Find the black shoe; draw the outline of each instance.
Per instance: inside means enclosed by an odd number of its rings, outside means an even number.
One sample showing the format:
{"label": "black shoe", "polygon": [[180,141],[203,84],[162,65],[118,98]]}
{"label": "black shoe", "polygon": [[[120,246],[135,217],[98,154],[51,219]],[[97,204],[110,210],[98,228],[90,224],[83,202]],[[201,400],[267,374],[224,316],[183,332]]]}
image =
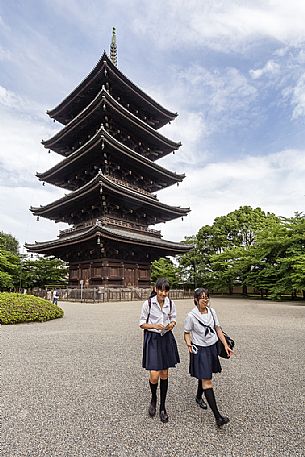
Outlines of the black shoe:
{"label": "black shoe", "polygon": [[216,423],[218,427],[220,427],[228,423],[231,420],[227,417],[225,416],[220,416],[220,417],[216,419]]}
{"label": "black shoe", "polygon": [[160,411],[160,418],[161,422],[166,423],[167,423],[169,418],[168,419],[168,415],[166,411],[165,410],[161,410],[163,411]]}
{"label": "black shoe", "polygon": [[195,397],[196,402],[199,406],[201,408],[206,410],[207,409],[207,405],[205,401],[201,398],[199,398]]}
{"label": "black shoe", "polygon": [[156,413],[156,404],[155,402],[151,402],[149,407],[148,412],[150,417],[154,417]]}

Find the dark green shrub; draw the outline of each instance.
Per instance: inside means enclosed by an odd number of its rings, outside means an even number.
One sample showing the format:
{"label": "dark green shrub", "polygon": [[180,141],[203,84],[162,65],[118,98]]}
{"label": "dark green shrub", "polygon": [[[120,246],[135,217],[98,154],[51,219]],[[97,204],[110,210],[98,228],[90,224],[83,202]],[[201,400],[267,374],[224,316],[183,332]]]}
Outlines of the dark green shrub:
{"label": "dark green shrub", "polygon": [[63,317],[64,313],[60,307],[44,299],[30,295],[4,292],[0,294],[0,322],[3,324],[14,324],[24,322],[38,321],[41,322],[52,319]]}

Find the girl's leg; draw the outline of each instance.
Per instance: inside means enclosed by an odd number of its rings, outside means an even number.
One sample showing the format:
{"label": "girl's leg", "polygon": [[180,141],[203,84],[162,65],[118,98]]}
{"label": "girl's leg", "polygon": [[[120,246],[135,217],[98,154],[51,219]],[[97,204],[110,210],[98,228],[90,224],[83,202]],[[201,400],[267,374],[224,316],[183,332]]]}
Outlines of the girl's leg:
{"label": "girl's leg", "polygon": [[156,413],[157,393],[158,382],[159,378],[161,372],[152,370],[150,373],[149,383],[151,391],[151,400],[148,412],[149,412],[150,417],[154,417]]}
{"label": "girl's leg", "polygon": [[205,401],[204,401],[202,397],[203,391],[202,380],[200,379],[198,379],[197,393],[196,396],[196,403],[203,409],[207,409],[207,405]]}
{"label": "girl's leg", "polygon": [[168,369],[164,370],[161,370],[160,373],[160,420],[165,423],[168,422],[168,416],[165,408],[165,404],[168,388]]}
{"label": "girl's leg", "polygon": [[206,400],[213,412],[216,422],[217,426],[221,426],[229,422],[229,418],[221,415],[219,412],[216,401],[213,388],[212,380],[210,379],[202,379],[202,384]]}

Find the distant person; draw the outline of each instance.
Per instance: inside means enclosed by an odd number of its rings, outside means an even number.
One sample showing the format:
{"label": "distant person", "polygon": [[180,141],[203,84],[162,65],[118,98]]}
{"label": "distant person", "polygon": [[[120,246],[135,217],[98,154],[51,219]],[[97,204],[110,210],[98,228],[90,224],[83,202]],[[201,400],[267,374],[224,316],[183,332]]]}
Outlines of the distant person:
{"label": "distant person", "polygon": [[212,373],[220,373],[222,369],[219,361],[217,349],[217,342],[219,338],[224,345],[226,352],[229,358],[233,353],[227,343],[220,326],[217,315],[214,309],[209,307],[209,291],[205,288],[197,288],[194,292],[194,301],[195,307],[188,314],[185,320],[184,327],[184,339],[189,351],[190,355],[189,371],[190,375],[198,379],[198,386],[196,398],[196,402],[201,408],[206,409],[206,405],[201,396],[204,392],[205,398],[213,413],[218,427],[222,426],[229,422],[229,418],[221,415],[218,409],[213,389],[212,378]]}
{"label": "distant person", "polygon": [[51,301],[52,297],[52,293],[51,290],[47,290],[46,295],[46,299],[50,301]]}
{"label": "distant person", "polygon": [[168,369],[175,366],[180,360],[175,338],[172,331],[176,324],[176,307],[174,302],[168,298],[170,287],[168,281],[163,278],[159,278],[156,283],[154,291],[149,299],[144,302],[141,313],[139,325],[144,331],[143,356],[142,367],[150,371],[149,383],[151,392],[151,399],[148,411],[150,417],[154,417],[156,413],[158,383],[160,378],[160,405],[159,412],[160,420],[164,423],[168,422],[168,416],[165,405],[168,388]]}
{"label": "distant person", "polygon": [[53,304],[57,305],[58,303],[59,297],[59,293],[57,289],[56,288],[53,292],[53,301],[52,299]]}

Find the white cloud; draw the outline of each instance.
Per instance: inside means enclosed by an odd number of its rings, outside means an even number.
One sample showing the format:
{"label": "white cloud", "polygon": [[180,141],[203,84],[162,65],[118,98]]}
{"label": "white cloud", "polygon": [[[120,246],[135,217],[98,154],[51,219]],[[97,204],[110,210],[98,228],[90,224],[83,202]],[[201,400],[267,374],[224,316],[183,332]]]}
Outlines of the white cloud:
{"label": "white cloud", "polygon": [[294,106],[292,116],[293,119],[296,119],[300,117],[305,116],[305,72],[300,78],[295,86],[292,91],[290,91],[292,97],[291,100],[292,105]]}
{"label": "white cloud", "polygon": [[258,79],[265,75],[273,75],[279,73],[280,69],[280,65],[274,61],[273,60],[269,60],[262,68],[254,70],[249,70],[250,76],[254,79]]}
{"label": "white cloud", "polygon": [[5,100],[5,106],[0,107],[1,124],[0,127],[0,161],[1,165],[0,180],[3,186],[11,186],[15,185],[19,182],[29,183],[37,179],[34,174],[38,171],[43,171],[56,163],[59,159],[54,153],[48,154],[46,149],[41,144],[41,140],[46,139],[54,134],[54,128],[52,123],[47,119],[37,117],[35,108],[33,112],[21,111],[20,98],[16,97],[11,93],[7,94],[3,91],[1,101]]}
{"label": "white cloud", "polygon": [[134,14],[134,29],[139,35],[148,34],[163,48],[171,48],[183,45],[204,46],[224,52],[236,51],[241,53],[256,38],[268,37],[290,45],[304,40],[305,36],[304,22],[305,18],[305,3],[300,0],[293,0],[286,2],[281,0],[249,1],[241,2],[237,0],[231,0],[230,2],[209,0],[203,2],[199,0],[161,0],[163,1],[147,2],[142,15]]}
{"label": "white cloud", "polygon": [[1,225],[0,229],[15,236],[21,244],[37,240],[50,239],[50,234],[56,237],[59,226],[43,220],[38,223],[29,210],[30,206],[38,206],[54,200],[63,194],[63,190],[47,185],[43,187],[34,174],[49,168],[60,160],[54,153],[48,154],[47,150],[40,144],[42,139],[46,139],[54,134],[54,125],[43,113],[41,107],[32,101],[0,86],[0,114],[1,118],[0,131],[0,191]]}
{"label": "white cloud", "polygon": [[187,178],[175,193],[168,189],[159,192],[159,200],[172,205],[179,205],[183,207],[190,207],[192,211],[184,220],[173,221],[159,227],[162,231],[165,239],[181,240],[184,236],[196,234],[200,227],[206,224],[212,224],[215,217],[226,214],[244,205],[249,205],[253,207],[260,207],[265,211],[269,211],[281,216],[292,216],[295,211],[303,211],[305,204],[304,187],[305,161],[305,150],[284,150],[264,157],[258,156],[249,156],[243,159],[232,162],[210,163],[196,170],[190,169],[186,171]]}
{"label": "white cloud", "polygon": [[231,127],[243,124],[248,124],[249,120],[255,114],[254,109],[254,103],[258,95],[257,90],[238,69],[231,67],[224,68],[223,70],[210,70],[198,65],[194,65],[177,72],[176,81],[186,109],[190,109],[192,104],[196,101],[196,107],[201,112],[204,119],[206,134],[210,134],[216,131],[222,131]]}
{"label": "white cloud", "polygon": [[[305,39],[305,3],[301,0],[291,0],[287,2],[280,0],[232,0],[228,1],[200,0],[129,0],[127,9],[125,0],[104,0],[102,8],[99,0],[90,0],[90,8],[86,8],[84,0],[54,0],[50,3],[56,10],[56,14],[61,15],[68,22],[77,24],[78,29],[97,39],[101,39],[101,19],[104,24],[119,25],[118,33],[125,28],[125,24],[130,24],[130,29],[141,40],[150,38],[159,48],[166,49],[204,47],[223,52],[245,52],[254,42],[256,38],[261,39],[268,38],[279,41],[284,45],[291,45],[296,44]],[[124,22],[120,23],[120,17],[117,13],[124,9]]]}
{"label": "white cloud", "polygon": [[11,234],[18,239],[21,248],[25,242],[32,243],[35,241],[42,241],[56,238],[60,229],[67,228],[66,224],[55,224],[54,222],[41,218],[37,221],[35,216],[30,211],[30,206],[37,206],[48,203],[60,197],[60,192],[53,188],[38,187],[34,188],[16,185],[14,189],[7,187],[0,186],[0,207],[4,209],[1,216],[1,223],[0,230]]}
{"label": "white cloud", "polygon": [[13,59],[12,53],[9,50],[5,49],[4,49],[0,47],[0,61],[12,61]]}
{"label": "white cloud", "polygon": [[180,173],[183,173],[186,165],[193,164],[199,161],[206,161],[208,157],[208,153],[205,145],[206,137],[208,136],[207,127],[202,114],[203,113],[181,112],[179,117],[169,125],[163,128],[161,132],[169,138],[173,139],[178,142],[180,141],[182,145],[174,155],[167,156],[160,160],[160,165],[171,169]]}

